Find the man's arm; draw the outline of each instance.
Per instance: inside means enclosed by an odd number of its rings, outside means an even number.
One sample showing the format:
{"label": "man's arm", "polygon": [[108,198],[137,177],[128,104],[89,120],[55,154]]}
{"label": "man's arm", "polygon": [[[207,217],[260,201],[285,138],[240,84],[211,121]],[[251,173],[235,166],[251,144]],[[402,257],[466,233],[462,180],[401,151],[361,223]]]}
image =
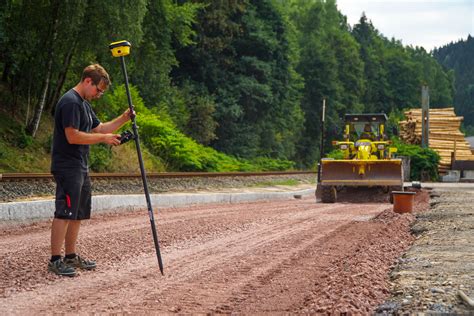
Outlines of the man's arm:
{"label": "man's arm", "polygon": [[114,132],[127,122],[130,120],[130,109],[127,109],[123,114],[114,119],[110,121],[105,123],[101,123],[96,127],[91,132],[105,134]]}
{"label": "man's arm", "polygon": [[80,131],[72,127],[65,128],[65,133],[67,141],[71,144],[82,145],[88,145],[100,143],[103,143],[111,145],[120,145],[120,134],[104,133],[88,133]]}

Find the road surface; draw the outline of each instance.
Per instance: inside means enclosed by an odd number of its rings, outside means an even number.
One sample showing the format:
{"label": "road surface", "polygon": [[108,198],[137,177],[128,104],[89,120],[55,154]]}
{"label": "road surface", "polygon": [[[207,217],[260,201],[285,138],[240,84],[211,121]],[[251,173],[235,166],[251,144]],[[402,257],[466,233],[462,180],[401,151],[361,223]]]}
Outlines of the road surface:
{"label": "road surface", "polygon": [[46,271],[49,255],[50,221],[0,228],[0,314],[37,313],[169,312],[184,313],[243,313],[282,312],[297,313],[320,312],[346,312],[367,313],[372,311],[389,296],[388,273],[396,258],[411,245],[413,238],[409,231],[409,225],[413,220],[413,214],[394,214],[390,204],[384,202],[358,203],[316,204],[313,197],[298,199],[230,204],[201,205],[155,210],[165,269],[164,277],[159,271],[146,210],[96,215],[81,228],[78,248],[81,255],[97,261],[99,267],[94,271],[82,271],[74,278],[56,276]]}

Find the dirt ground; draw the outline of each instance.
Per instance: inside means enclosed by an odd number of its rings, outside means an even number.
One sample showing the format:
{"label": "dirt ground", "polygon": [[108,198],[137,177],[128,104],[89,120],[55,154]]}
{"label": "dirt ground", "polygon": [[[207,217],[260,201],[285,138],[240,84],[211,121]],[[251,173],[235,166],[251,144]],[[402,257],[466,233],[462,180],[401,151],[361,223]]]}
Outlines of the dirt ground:
{"label": "dirt ground", "polygon": [[[201,205],[157,210],[156,218],[166,275],[160,275],[151,235],[147,210],[96,215],[81,228],[79,247],[81,255],[98,261],[98,268],[94,271],[84,271],[74,278],[58,277],[46,271],[49,249],[49,221],[32,224],[0,228],[0,314],[73,313],[280,313],[387,313],[418,306],[413,299],[409,306],[403,299],[416,294],[417,287],[407,283],[396,274],[411,268],[402,264],[422,261],[411,260],[411,250],[396,262],[412,244],[422,242],[424,236],[446,242],[442,236],[435,237],[428,234],[436,225],[416,230],[415,217],[429,216],[429,192],[421,191],[416,194],[415,214],[395,214],[390,204],[372,198],[373,203],[356,203],[316,204],[313,197],[280,201],[255,202],[238,204]],[[466,278],[472,283],[472,251],[464,253],[463,259],[470,259],[471,270],[458,270],[459,274],[470,273]],[[446,201],[434,199],[435,209]],[[467,310],[461,301],[457,300],[453,304]],[[473,288],[465,288],[467,294],[474,294]],[[431,267],[437,266],[437,259],[432,259]],[[413,267],[413,273],[408,275],[417,275],[417,267]],[[459,281],[454,277],[446,281]],[[414,236],[409,229],[416,231]]]}
{"label": "dirt ground", "polygon": [[412,247],[401,257],[390,275],[392,296],[377,310],[381,312],[395,312],[400,315],[414,312],[421,312],[449,314],[465,314],[474,315],[474,303],[469,309],[468,302],[460,297],[460,291],[472,300],[474,295],[474,190],[443,190],[439,189],[431,192],[431,210],[416,214],[416,220],[411,229],[416,238]]}

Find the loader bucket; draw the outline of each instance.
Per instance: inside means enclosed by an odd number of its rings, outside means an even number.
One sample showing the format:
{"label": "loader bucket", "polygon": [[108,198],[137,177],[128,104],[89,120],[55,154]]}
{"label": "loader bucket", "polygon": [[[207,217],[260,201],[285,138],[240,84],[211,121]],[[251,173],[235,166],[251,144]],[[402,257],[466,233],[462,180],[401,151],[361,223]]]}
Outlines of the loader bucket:
{"label": "loader bucket", "polygon": [[403,172],[401,159],[379,160],[341,160],[323,159],[321,162],[321,176],[320,183],[324,186],[362,186],[366,187],[377,186],[403,186]]}

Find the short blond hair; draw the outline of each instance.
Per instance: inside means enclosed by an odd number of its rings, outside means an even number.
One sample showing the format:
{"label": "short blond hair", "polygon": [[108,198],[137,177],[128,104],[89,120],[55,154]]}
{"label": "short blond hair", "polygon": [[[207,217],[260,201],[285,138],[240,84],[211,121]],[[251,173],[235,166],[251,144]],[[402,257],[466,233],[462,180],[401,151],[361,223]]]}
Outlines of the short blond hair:
{"label": "short blond hair", "polygon": [[87,78],[91,78],[92,82],[96,85],[98,85],[102,80],[108,87],[110,84],[110,79],[109,75],[106,71],[101,65],[97,64],[92,64],[84,68],[81,79],[81,82],[85,80]]}

